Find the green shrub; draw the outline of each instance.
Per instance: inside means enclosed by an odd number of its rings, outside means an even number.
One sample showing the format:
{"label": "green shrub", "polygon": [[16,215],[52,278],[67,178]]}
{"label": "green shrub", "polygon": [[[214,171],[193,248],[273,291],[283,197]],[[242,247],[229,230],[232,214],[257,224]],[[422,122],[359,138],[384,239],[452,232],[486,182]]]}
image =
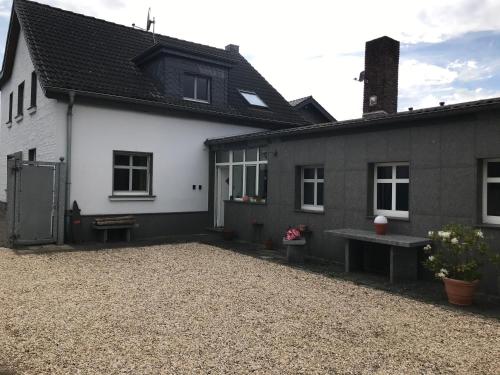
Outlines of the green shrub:
{"label": "green shrub", "polygon": [[429,232],[429,238],[433,240],[433,245],[428,245],[423,249],[429,256],[423,263],[425,267],[434,272],[435,276],[439,278],[446,277],[459,280],[468,281],[473,281],[481,278],[481,268],[484,263],[489,261],[498,263],[500,258],[500,254],[493,254],[485,240],[484,235],[482,231],[468,226],[457,224],[447,224],[442,230]]}

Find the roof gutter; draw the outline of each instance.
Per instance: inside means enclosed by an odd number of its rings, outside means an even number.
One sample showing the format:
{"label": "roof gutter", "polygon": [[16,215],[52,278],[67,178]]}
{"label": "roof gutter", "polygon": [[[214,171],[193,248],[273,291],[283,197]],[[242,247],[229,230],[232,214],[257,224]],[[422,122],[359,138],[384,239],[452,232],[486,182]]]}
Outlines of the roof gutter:
{"label": "roof gutter", "polygon": [[[75,100],[75,92],[73,91],[68,92],[69,99],[67,111],[66,126],[66,192],[66,199],[65,208],[67,215],[70,209],[70,205],[71,181],[71,166],[72,144],[72,137],[73,115],[73,108]],[[67,216],[68,220],[70,218]]]}
{"label": "roof gutter", "polygon": [[458,108],[447,108],[445,107],[434,112],[422,112],[418,113],[404,112],[393,115],[370,118],[366,118],[342,121],[331,123],[317,124],[292,128],[259,132],[236,136],[208,139],[204,142],[208,146],[266,139],[270,139],[284,137],[292,137],[296,136],[320,134],[339,131],[359,130],[363,129],[378,130],[383,126],[422,120],[440,118],[447,116],[453,116],[474,113],[490,109],[500,109],[500,102],[492,103],[480,103],[466,107]]}
{"label": "roof gutter", "polygon": [[127,103],[150,106],[158,108],[169,109],[185,112],[195,112],[201,114],[208,114],[208,115],[224,117],[237,120],[246,120],[252,122],[276,125],[281,128],[288,128],[300,125],[299,123],[288,122],[276,120],[266,119],[255,117],[239,115],[195,108],[190,108],[188,109],[183,106],[175,104],[152,101],[115,95],[98,93],[79,90],[76,90],[47,86],[46,89],[47,94],[51,93],[56,94],[65,95],[71,92],[83,97]]}

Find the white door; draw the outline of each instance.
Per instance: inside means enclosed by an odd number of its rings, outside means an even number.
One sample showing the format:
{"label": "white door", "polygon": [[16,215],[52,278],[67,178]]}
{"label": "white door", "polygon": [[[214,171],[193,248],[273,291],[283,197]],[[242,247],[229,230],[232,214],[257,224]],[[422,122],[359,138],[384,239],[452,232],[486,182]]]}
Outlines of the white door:
{"label": "white door", "polygon": [[224,227],[224,201],[229,199],[229,166],[217,166],[216,169],[216,180],[217,186],[216,191],[215,214],[215,223],[216,227]]}

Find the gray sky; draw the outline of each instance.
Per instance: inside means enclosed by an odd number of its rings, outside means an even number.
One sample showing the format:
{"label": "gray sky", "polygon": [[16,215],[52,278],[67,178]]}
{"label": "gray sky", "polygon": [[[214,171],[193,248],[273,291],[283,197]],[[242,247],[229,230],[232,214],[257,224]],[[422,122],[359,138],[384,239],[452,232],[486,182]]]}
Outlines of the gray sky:
{"label": "gray sky", "polygon": [[[353,80],[363,68],[364,42],[386,34],[401,41],[399,106],[401,111],[410,106],[417,108],[438,105],[439,100],[451,103],[500,96],[500,0],[434,0],[322,1],[318,0],[302,1],[254,0],[248,3],[232,0],[191,1],[73,0],[41,0],[40,2],[122,24],[145,26],[148,6],[156,18],[156,31],[162,34],[223,48],[227,43],[240,44],[240,51],[269,82],[289,100],[311,94],[339,120],[361,116],[362,100],[362,84]],[[10,14],[11,1],[0,0],[0,41],[4,46]]]}

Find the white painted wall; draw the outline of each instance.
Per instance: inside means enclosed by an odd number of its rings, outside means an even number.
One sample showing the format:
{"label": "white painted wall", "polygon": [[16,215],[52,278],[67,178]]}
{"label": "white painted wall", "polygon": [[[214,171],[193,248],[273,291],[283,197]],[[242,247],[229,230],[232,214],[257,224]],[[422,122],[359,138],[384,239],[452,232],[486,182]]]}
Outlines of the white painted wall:
{"label": "white painted wall", "polygon": [[[262,129],[147,113],[83,105],[78,104],[78,96],[74,108],[73,127],[71,201],[77,200],[83,215],[106,214],[181,212],[208,211],[209,153],[203,142],[208,138],[240,134],[258,131]],[[113,150],[144,152],[153,152],[153,193],[157,198],[153,201],[110,201],[109,197],[112,193]],[[192,190],[192,185],[202,185],[202,190]]]}
{"label": "white painted wall", "polygon": [[[44,161],[58,161],[61,156],[65,157],[65,143],[66,105],[55,100],[46,98],[39,84],[37,92],[37,111],[30,115],[26,109],[30,106],[31,80],[31,74],[34,70],[23,32],[21,31],[15,57],[12,75],[2,88],[1,96],[0,151],[0,201],[6,202],[6,156],[22,150],[24,159],[28,159],[28,149],[37,148],[37,159]],[[18,122],[14,119],[17,114],[17,103],[18,85],[25,80],[24,99],[24,112],[23,119]],[[13,120],[11,126],[6,124],[8,120],[9,94],[14,91],[13,110]]]}
{"label": "white painted wall", "polygon": [[[208,151],[203,143],[208,138],[234,135],[258,131],[262,129],[146,113],[83,105],[77,103],[74,107],[71,202],[77,199],[83,214],[106,214],[208,211],[209,172]],[[24,159],[28,159],[28,149],[37,148],[37,161],[58,161],[61,156],[65,157],[66,118],[67,104],[46,98],[40,86],[38,87],[37,108],[35,113],[29,114],[27,109],[30,105],[31,74],[34,69],[23,34],[21,31],[11,78],[4,84],[1,93],[0,156],[0,201],[6,202],[6,156],[22,150]],[[155,201],[110,201],[108,197],[112,194],[112,150],[153,152],[153,192],[156,196]],[[25,80],[24,115],[22,121],[13,120],[11,126],[6,124],[8,117],[9,94],[14,91],[13,118],[17,113],[17,86]],[[202,190],[192,190],[192,185],[202,185]]]}

